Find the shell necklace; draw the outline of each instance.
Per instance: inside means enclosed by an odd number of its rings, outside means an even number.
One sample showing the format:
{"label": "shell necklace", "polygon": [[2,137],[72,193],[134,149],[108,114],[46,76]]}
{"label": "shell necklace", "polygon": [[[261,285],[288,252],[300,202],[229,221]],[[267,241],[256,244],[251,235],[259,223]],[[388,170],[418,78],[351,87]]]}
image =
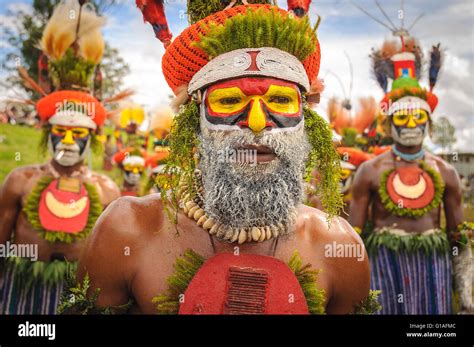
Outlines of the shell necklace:
{"label": "shell necklace", "polygon": [[195,196],[188,192],[190,187],[185,183],[180,183],[177,193],[180,209],[190,218],[194,219],[198,225],[208,232],[211,236],[215,235],[219,240],[231,243],[237,242],[241,244],[248,242],[261,242],[275,238],[287,233],[287,227],[280,223],[268,226],[255,226],[246,228],[230,227],[218,222],[213,218],[208,216],[204,210],[203,189],[201,182],[202,174],[199,170],[196,170],[193,185]]}

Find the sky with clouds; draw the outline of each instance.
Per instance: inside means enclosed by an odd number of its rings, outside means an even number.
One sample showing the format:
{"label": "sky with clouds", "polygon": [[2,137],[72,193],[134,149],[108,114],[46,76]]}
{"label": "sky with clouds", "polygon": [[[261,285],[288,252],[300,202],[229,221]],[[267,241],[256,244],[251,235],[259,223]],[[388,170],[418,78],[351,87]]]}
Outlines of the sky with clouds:
{"label": "sky with clouds", "polygon": [[[444,65],[437,85],[434,91],[439,97],[440,102],[433,119],[446,115],[456,128],[458,140],[455,149],[465,151],[473,151],[474,125],[474,23],[474,2],[470,0],[404,0],[405,27],[409,27],[419,15],[425,14],[409,32],[419,40],[426,57],[432,45],[440,42],[444,53]],[[318,14],[322,19],[318,32],[322,53],[320,77],[324,78],[326,87],[318,112],[325,115],[325,106],[330,96],[343,96],[344,91],[335,75],[341,80],[348,94],[350,83],[348,56],[353,66],[353,80],[352,99],[363,96],[374,96],[378,101],[384,94],[372,76],[369,55],[372,47],[379,47],[385,39],[389,39],[393,37],[389,30],[371,19],[354,6],[353,1],[387,24],[389,22],[376,7],[374,0],[313,0],[310,14],[312,23],[316,22]],[[168,103],[172,91],[168,88],[161,71],[161,58],[164,52],[163,44],[155,39],[151,26],[144,24],[140,13],[132,0],[121,0],[121,4],[107,12],[108,22],[104,30],[104,34],[109,43],[118,49],[125,60],[130,65],[131,73],[125,80],[125,87],[133,88],[136,92],[133,101],[145,105],[147,110]],[[170,28],[175,37],[188,25],[185,10],[186,0],[167,0],[166,12]],[[379,0],[390,19],[396,26],[400,26],[399,16],[401,5],[401,0]],[[31,1],[26,0],[14,1],[0,0],[0,21],[7,23],[15,19],[5,17],[6,9],[18,7],[27,9]],[[0,90],[0,98],[8,96],[9,91]],[[428,85],[427,75],[420,81],[424,86]],[[6,42],[0,42],[0,55]],[[279,0],[279,4],[284,8],[286,1]]]}

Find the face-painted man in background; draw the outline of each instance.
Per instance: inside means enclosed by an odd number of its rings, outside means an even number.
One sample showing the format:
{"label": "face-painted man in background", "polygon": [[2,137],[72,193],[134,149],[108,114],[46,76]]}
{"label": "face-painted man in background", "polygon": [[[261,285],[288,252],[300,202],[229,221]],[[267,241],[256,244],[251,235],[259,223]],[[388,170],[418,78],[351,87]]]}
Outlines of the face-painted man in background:
{"label": "face-painted man in background", "polygon": [[123,172],[123,183],[121,188],[121,192],[122,196],[139,196],[141,192],[140,191],[140,187],[141,179],[145,170],[145,163],[144,152],[139,150],[135,150],[132,148],[128,148],[117,153],[114,157],[114,162],[118,165],[119,169]]}
{"label": "face-painted man in background", "polygon": [[[53,93],[38,102],[37,107],[40,117],[45,124],[44,134],[47,138],[47,147],[52,158],[48,163],[17,168],[8,175],[0,192],[0,230],[1,242],[11,241],[17,244],[32,244],[38,246],[39,252],[38,262],[44,262],[44,267],[56,267],[66,260],[73,264],[77,260],[84,238],[88,235],[101,210],[119,195],[118,188],[110,179],[89,170],[84,161],[90,150],[97,127],[103,123],[105,111],[95,98],[82,92],[62,91]],[[4,285],[0,299],[0,311],[4,313],[55,313],[57,304],[45,305],[32,301],[25,305],[17,305],[13,312],[11,302],[17,299],[23,289],[14,285],[22,274],[17,273],[14,262],[10,262],[4,275]],[[57,282],[50,282],[45,278],[37,277],[31,290],[46,290],[45,284],[49,283],[49,294],[59,296],[62,286],[62,278]],[[65,111],[60,107],[56,110],[56,104],[70,105],[78,102],[78,112]],[[81,104],[89,104],[95,105],[95,113],[91,115],[82,112]],[[20,258],[22,262],[30,260]]]}
{"label": "face-painted man in background", "polygon": [[[423,141],[428,133],[432,114],[437,104],[437,97],[429,91],[422,89],[417,80],[415,54],[403,50],[386,62],[393,64],[395,79],[392,84],[392,89],[383,100],[382,105],[394,142],[391,150],[361,165],[354,179],[350,221],[358,230],[366,229],[365,242],[371,258],[372,286],[382,290],[381,301],[384,314],[447,314],[452,312],[452,280],[460,293],[462,310],[472,310],[472,300],[470,258],[470,249],[463,219],[461,192],[458,175],[453,167],[423,148]],[[446,230],[442,230],[440,215],[443,210],[446,218]],[[437,57],[440,48],[435,46],[431,56]],[[374,56],[376,66],[381,52],[378,51]],[[436,80],[432,75],[430,80],[432,88]],[[460,243],[461,236],[465,243]]]}
{"label": "face-painted man in background", "polygon": [[[63,287],[67,269],[66,261],[74,268],[87,236],[103,209],[119,196],[119,189],[108,177],[90,171],[84,160],[97,143],[97,135],[106,118],[106,109],[96,98],[84,91],[92,80],[93,68],[90,75],[71,69],[52,69],[49,76],[56,91],[48,94],[43,90],[36,90],[42,97],[36,104],[38,115],[43,125],[43,139],[40,146],[43,150],[49,149],[52,158],[46,163],[19,167],[9,173],[0,190],[0,243],[9,242],[22,247],[26,245],[37,250],[37,259],[30,260],[27,254],[20,254],[16,257],[5,259],[4,270],[0,275],[0,314],[55,314]],[[44,31],[41,46],[46,63],[42,64],[42,68],[62,66],[65,58],[69,65],[73,59],[76,67],[98,63],[102,57],[103,42],[100,30],[104,20],[90,11],[83,15],[79,25],[76,18],[65,17],[63,13],[78,13],[81,5],[75,1],[59,3]],[[69,47],[72,42],[63,42],[71,37],[77,37],[76,50]],[[83,37],[84,31],[75,32],[82,25],[88,26],[87,36]],[[82,91],[75,91],[72,85],[66,85],[66,81],[80,87]],[[84,43],[88,48],[86,54],[81,48]],[[73,80],[79,76],[81,80]]]}

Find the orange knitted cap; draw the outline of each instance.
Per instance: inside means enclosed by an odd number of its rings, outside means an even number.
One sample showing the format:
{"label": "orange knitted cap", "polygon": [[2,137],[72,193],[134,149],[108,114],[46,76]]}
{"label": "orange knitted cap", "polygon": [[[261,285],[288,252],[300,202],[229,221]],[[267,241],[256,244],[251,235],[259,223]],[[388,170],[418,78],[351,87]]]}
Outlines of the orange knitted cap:
{"label": "orange knitted cap", "polygon": [[107,112],[103,105],[94,97],[84,92],[63,90],[61,91],[54,92],[40,99],[36,105],[36,108],[39,116],[42,121],[47,121],[58,113],[62,107],[69,108],[65,106],[67,103],[71,104],[71,108],[76,109],[73,105],[78,105],[77,110],[80,110],[84,112],[84,117],[87,117],[93,121],[97,126],[102,126],[105,120]]}
{"label": "orange knitted cap", "polygon": [[[288,16],[292,15],[290,12],[271,5],[255,5],[245,5],[233,7],[213,14],[194,24],[184,30],[172,43],[167,49],[162,60],[162,69],[167,83],[176,95],[183,86],[187,86],[195,74],[207,64],[210,60],[206,52],[198,47],[193,46],[193,42],[200,42],[200,34],[205,35],[204,29],[209,23],[224,24],[226,20],[240,14],[244,14],[249,8],[253,10],[273,11],[275,10]],[[315,51],[305,59],[302,63],[308,76],[310,83],[315,81],[319,72],[320,64],[320,49],[319,42],[316,38]]]}

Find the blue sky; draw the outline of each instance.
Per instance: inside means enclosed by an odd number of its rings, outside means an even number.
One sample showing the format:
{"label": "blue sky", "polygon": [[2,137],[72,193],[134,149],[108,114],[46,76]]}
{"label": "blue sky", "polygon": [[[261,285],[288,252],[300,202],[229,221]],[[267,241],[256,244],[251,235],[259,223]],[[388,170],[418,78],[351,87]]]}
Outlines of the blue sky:
{"label": "blue sky", "polygon": [[[444,53],[444,65],[438,84],[434,90],[441,101],[433,117],[447,116],[457,128],[458,142],[456,147],[461,150],[472,150],[472,139],[474,135],[474,66],[474,2],[470,0],[445,1],[441,0],[405,0],[405,22],[408,27],[420,13],[426,14],[410,32],[418,39],[427,57],[431,45],[441,42]],[[348,89],[350,78],[346,54],[350,57],[354,70],[353,88],[352,93],[354,99],[361,96],[374,96],[378,101],[384,95],[371,75],[369,55],[371,48],[380,46],[384,40],[392,37],[391,32],[362,13],[348,0],[314,0],[311,9],[311,19],[314,24],[319,14],[322,18],[318,33],[322,52],[321,71],[320,76],[325,79],[326,89],[318,110],[324,116],[327,99],[331,96],[342,96],[343,92],[334,74],[338,75]],[[126,79],[126,86],[135,89],[134,101],[152,109],[166,104],[171,93],[165,82],[161,72],[161,60],[164,50],[161,43],[155,39],[151,27],[143,23],[141,15],[132,0],[122,0],[120,5],[107,13],[108,23],[104,30],[105,38],[118,49],[131,68],[131,73]],[[185,11],[186,0],[167,0],[166,12],[170,27],[175,37],[187,26]],[[400,9],[400,0],[379,0],[391,20],[398,26],[400,22],[397,17]],[[27,8],[32,1],[12,1],[0,0],[0,20],[7,23],[15,19],[5,17],[5,9],[19,6]],[[373,0],[353,0],[383,21],[388,22],[379,11]],[[0,91],[0,98],[7,96],[10,91]],[[422,85],[427,86],[426,74],[421,80]],[[286,1],[279,0],[280,5],[286,8]],[[0,43],[1,47],[6,43]]]}

